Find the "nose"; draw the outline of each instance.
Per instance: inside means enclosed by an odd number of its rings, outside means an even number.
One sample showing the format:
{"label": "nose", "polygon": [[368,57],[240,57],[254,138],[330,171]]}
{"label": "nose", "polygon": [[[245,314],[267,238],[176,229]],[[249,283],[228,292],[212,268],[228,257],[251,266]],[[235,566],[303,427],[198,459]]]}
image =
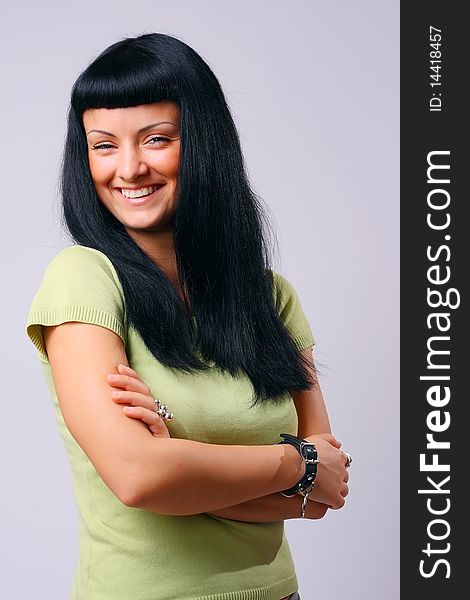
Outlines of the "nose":
{"label": "nose", "polygon": [[125,148],[122,148],[119,154],[118,175],[122,180],[131,181],[142,175],[146,175],[148,172],[148,166],[143,157],[137,148],[129,146]]}

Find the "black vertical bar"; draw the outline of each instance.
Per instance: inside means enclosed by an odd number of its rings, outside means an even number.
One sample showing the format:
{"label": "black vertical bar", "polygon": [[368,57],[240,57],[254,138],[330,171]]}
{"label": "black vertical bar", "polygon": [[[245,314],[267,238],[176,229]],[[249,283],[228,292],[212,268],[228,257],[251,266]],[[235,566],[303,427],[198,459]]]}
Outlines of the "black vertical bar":
{"label": "black vertical bar", "polygon": [[465,385],[470,343],[467,308],[470,251],[467,242],[470,238],[470,221],[466,216],[470,196],[465,184],[468,152],[465,143],[469,133],[469,109],[465,107],[469,76],[469,37],[463,11],[464,3],[450,2],[419,1],[401,3],[401,299],[401,598],[405,600],[421,598],[428,600],[467,597],[470,592],[467,575],[465,541],[468,517],[465,513],[470,467],[466,452],[466,421],[470,399]]}

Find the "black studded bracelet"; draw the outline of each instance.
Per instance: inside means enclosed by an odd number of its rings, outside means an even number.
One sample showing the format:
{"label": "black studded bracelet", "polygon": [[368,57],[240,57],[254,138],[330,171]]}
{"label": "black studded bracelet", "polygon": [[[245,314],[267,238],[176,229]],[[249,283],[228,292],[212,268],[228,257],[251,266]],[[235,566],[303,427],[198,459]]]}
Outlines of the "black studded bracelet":
{"label": "black studded bracelet", "polygon": [[286,490],[279,492],[286,497],[293,497],[298,493],[305,496],[312,490],[317,473],[317,469],[319,461],[316,447],[313,443],[292,435],[281,432],[280,437],[284,439],[277,444],[289,444],[295,447],[306,464],[306,470],[304,475],[296,485]]}

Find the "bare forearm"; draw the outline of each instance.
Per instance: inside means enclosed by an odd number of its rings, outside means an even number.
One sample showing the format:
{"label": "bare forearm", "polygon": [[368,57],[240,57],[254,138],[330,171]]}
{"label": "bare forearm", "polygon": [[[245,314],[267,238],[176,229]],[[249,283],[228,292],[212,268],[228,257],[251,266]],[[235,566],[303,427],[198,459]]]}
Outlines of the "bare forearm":
{"label": "bare forearm", "polygon": [[290,445],[277,445],[251,446],[206,444],[193,441],[170,438],[151,438],[151,443],[145,445],[139,465],[138,487],[132,505],[155,513],[174,515],[185,515],[211,512],[273,494],[294,485],[303,476],[304,464],[296,450]]}
{"label": "bare forearm", "polygon": [[[267,522],[280,521],[297,518],[301,518],[301,507],[303,498],[298,494],[292,498],[287,498],[278,493],[269,495],[265,497],[256,499],[230,507],[211,512],[211,515],[233,520],[249,522]],[[310,519],[318,519],[323,517],[327,510],[326,506],[312,501],[308,501],[305,514],[305,518]]]}
{"label": "bare forearm", "polygon": [[233,520],[252,522],[267,522],[280,521],[300,517],[302,498],[299,494],[291,498],[285,497],[278,493],[274,493],[264,497],[258,498],[239,504],[221,509],[217,511],[211,511],[211,515]]}

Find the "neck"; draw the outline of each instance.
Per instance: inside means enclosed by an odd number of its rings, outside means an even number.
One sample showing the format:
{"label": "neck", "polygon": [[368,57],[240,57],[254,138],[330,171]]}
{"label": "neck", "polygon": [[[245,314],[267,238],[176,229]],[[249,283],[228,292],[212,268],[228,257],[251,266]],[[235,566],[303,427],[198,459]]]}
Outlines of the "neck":
{"label": "neck", "polygon": [[176,272],[176,259],[174,245],[174,237],[173,230],[166,230],[161,232],[149,231],[135,230],[127,228],[128,234],[134,241],[163,271],[172,273]]}
{"label": "neck", "polygon": [[127,228],[128,233],[130,236],[151,259],[165,274],[177,292],[180,297],[184,300],[185,296],[181,287],[178,274],[174,244],[174,235],[173,230],[168,230],[160,232],[150,231],[138,231]]}

